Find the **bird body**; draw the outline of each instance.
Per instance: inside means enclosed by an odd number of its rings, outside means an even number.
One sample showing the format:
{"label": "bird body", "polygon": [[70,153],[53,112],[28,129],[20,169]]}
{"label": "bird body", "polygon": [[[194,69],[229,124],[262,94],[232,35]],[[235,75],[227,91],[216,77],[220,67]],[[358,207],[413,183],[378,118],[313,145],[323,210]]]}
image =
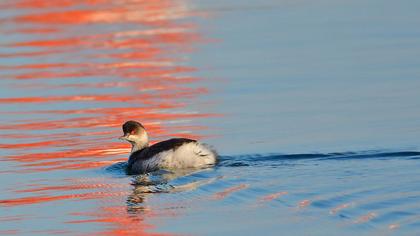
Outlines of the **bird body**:
{"label": "bird body", "polygon": [[120,138],[127,141],[132,144],[132,150],[128,162],[127,171],[132,174],[145,173],[162,169],[198,168],[212,165],[216,163],[217,156],[216,152],[207,145],[191,139],[181,138],[175,138],[160,142],[153,145],[149,146],[147,133],[142,125],[135,121],[128,121],[123,126],[124,135]]}

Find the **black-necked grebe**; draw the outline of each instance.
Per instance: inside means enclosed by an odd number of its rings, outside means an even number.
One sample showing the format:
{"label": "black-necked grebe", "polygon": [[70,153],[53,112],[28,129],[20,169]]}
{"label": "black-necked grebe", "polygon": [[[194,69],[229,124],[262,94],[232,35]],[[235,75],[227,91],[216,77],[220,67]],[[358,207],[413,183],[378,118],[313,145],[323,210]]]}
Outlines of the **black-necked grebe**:
{"label": "black-necked grebe", "polygon": [[119,139],[128,141],[132,146],[131,154],[130,154],[128,162],[128,172],[132,174],[144,173],[162,169],[191,168],[196,168],[203,167],[215,164],[217,156],[216,152],[204,144],[200,143],[195,140],[183,138],[175,138],[160,142],[153,145],[149,146],[148,135],[143,125],[136,121],[127,121],[122,127],[124,135]]}

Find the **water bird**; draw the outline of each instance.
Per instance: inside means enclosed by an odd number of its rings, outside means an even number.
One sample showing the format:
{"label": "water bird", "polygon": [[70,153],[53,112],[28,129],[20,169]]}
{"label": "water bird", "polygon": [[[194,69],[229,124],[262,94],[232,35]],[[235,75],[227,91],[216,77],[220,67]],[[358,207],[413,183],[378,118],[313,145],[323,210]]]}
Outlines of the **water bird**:
{"label": "water bird", "polygon": [[138,174],[150,172],[162,169],[198,168],[212,165],[216,163],[217,153],[209,146],[192,139],[182,138],[174,138],[154,144],[149,147],[149,139],[146,130],[142,124],[136,121],[131,120],[126,122],[122,125],[123,134],[120,138],[120,140],[128,141],[132,146],[130,155],[128,160],[127,171],[131,174]]}

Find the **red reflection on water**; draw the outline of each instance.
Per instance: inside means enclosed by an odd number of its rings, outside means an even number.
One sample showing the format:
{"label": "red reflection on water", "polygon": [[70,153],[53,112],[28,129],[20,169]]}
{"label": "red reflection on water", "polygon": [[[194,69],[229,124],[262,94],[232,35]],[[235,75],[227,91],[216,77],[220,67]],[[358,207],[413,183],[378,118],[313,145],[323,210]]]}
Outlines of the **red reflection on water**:
{"label": "red reflection on water", "polygon": [[370,221],[378,216],[378,214],[374,212],[370,212],[365,215],[363,215],[358,218],[353,222],[356,224],[365,223],[369,221]]}
{"label": "red reflection on water", "polygon": [[393,230],[400,228],[400,225],[398,224],[390,224],[388,227],[388,229]]}
{"label": "red reflection on water", "polygon": [[[106,183],[102,182],[106,179],[101,178],[95,179],[67,179],[61,181],[62,185],[53,185],[37,183],[33,184],[28,184],[21,186],[21,189],[14,190],[13,192],[19,194],[39,194],[37,195],[4,200],[0,200],[0,205],[7,206],[15,206],[24,205],[68,199],[79,200],[87,199],[106,198],[112,196],[124,196],[130,193],[126,192],[127,186],[126,184]],[[96,190],[82,193],[78,193],[64,194],[67,192],[75,192],[75,190]],[[43,182],[52,182],[50,181],[44,180]],[[60,195],[56,194],[60,192]]]}
{"label": "red reflection on water", "polygon": [[15,235],[19,233],[19,231],[17,230],[0,230],[0,234],[3,235]]}
{"label": "red reflection on water", "polygon": [[[48,121],[42,122],[35,122],[20,124],[15,126],[7,125],[0,125],[0,130],[12,130],[17,131],[19,130],[24,131],[29,129],[32,130],[50,130],[68,128],[87,128],[116,127],[120,127],[122,123],[126,120],[135,119],[141,117],[146,121],[153,120],[166,121],[164,120],[187,119],[207,117],[211,116],[211,114],[159,114],[157,113],[143,114],[140,116],[135,113],[127,116],[105,117],[95,118],[97,117],[91,117],[71,118],[63,120]],[[158,125],[148,125],[147,129],[150,131],[156,130],[156,132],[164,130]],[[116,118],[121,118],[117,121]]]}
{"label": "red reflection on water", "polygon": [[0,70],[10,69],[11,70],[30,69],[42,69],[59,68],[63,68],[61,69],[74,67],[76,66],[68,63],[49,63],[41,64],[35,63],[37,64],[31,64],[12,66],[0,66]]}
{"label": "red reflection on water", "polygon": [[42,51],[24,52],[5,53],[0,53],[0,57],[5,58],[24,57],[37,57],[49,55],[54,54],[61,53],[64,51],[56,50],[42,50]]}
{"label": "red reflection on water", "polygon": [[[91,224],[95,222],[105,223],[106,230],[94,234],[115,235],[138,235],[153,227],[143,223],[147,218],[154,217],[153,209],[145,210],[140,214],[128,214],[125,199],[131,192],[125,187],[115,183],[103,183],[111,179],[99,179],[89,183],[56,179],[62,174],[79,175],[82,180],[85,172],[75,170],[97,169],[127,159],[129,148],[127,144],[115,141],[121,131],[120,125],[128,119],[135,119],[144,123],[153,141],[179,136],[199,139],[204,136],[194,133],[206,128],[186,123],[168,124],[214,116],[210,114],[189,112],[186,102],[208,92],[206,88],[190,86],[201,79],[190,74],[198,69],[185,65],[185,54],[190,53],[194,44],[203,41],[194,24],[185,22],[188,16],[197,15],[191,12],[185,2],[172,0],[124,0],[120,1],[102,0],[64,0],[60,1],[20,0],[0,4],[0,12],[12,9],[16,14],[0,21],[7,26],[1,33],[17,35],[12,39],[1,44],[9,50],[0,53],[0,57],[14,59],[9,64],[0,66],[3,78],[10,82],[10,93],[0,98],[0,103],[7,107],[18,106],[26,109],[0,110],[6,121],[0,125],[0,147],[8,151],[3,159],[18,165],[0,174],[18,173],[23,176],[29,173],[36,172],[44,178],[46,183],[15,186],[8,190],[13,192],[13,198],[0,199],[0,206],[14,207],[58,201],[71,201],[100,200],[90,202],[90,208],[79,213],[90,219],[68,219],[65,224]],[[247,186],[241,185],[217,195],[222,198]],[[104,200],[110,207],[93,207]],[[59,232],[52,229],[32,232]]]}
{"label": "red reflection on water", "polygon": [[259,199],[260,202],[271,201],[276,199],[284,195],[288,194],[288,192],[284,191],[280,192],[279,192],[267,195],[264,196]]}
{"label": "red reflection on water", "polygon": [[30,231],[30,233],[35,234],[52,235],[74,235],[74,232],[69,230],[32,230],[34,231]]}
{"label": "red reflection on water", "polygon": [[[9,149],[19,149],[21,148],[26,149],[38,147],[52,146],[56,145],[61,144],[63,140],[59,140],[55,141],[45,141],[29,143],[24,143],[6,144],[0,144],[0,148]],[[71,143],[71,140],[67,140],[70,141]]]}
{"label": "red reflection on water", "polygon": [[82,39],[78,38],[66,38],[68,39],[50,40],[39,40],[24,42],[17,43],[13,43],[9,46],[16,47],[59,47],[71,45],[79,44],[83,42]]}
{"label": "red reflection on water", "polygon": [[38,8],[46,8],[63,7],[67,7],[71,6],[74,1],[70,0],[51,1],[39,0],[26,0],[24,1],[16,1],[12,3],[11,2],[7,3],[3,3],[0,5],[3,9],[10,8],[15,8],[19,9],[24,8],[29,8],[33,9]]}
{"label": "red reflection on water", "polygon": [[81,225],[79,224],[102,223],[107,223],[107,224],[111,223],[112,226],[98,234],[102,235],[169,235],[167,234],[156,234],[145,231],[155,228],[151,225],[145,224],[144,221],[147,218],[154,217],[154,215],[150,209],[141,208],[141,214],[135,215],[130,215],[125,209],[118,207],[102,207],[99,211],[95,212],[75,212],[71,214],[74,216],[79,216],[88,217],[88,219],[67,221],[68,224],[74,224]]}
{"label": "red reflection on water", "polygon": [[224,199],[224,198],[233,193],[247,188],[251,185],[248,184],[239,184],[241,185],[234,186],[226,189],[220,192],[215,193],[213,197],[213,199],[218,200]]}
{"label": "red reflection on water", "polygon": [[[57,33],[60,31],[56,28],[28,28],[24,29],[20,29],[15,31],[14,32],[24,34],[42,34],[53,33]],[[10,31],[12,32],[14,31]]]}
{"label": "red reflection on water", "polygon": [[[32,185],[27,186],[30,188],[27,188],[19,190],[14,191],[14,192],[19,193],[35,193],[39,192],[56,191],[58,190],[63,191],[77,190],[86,189],[96,189],[103,188],[107,189],[116,188],[117,186],[116,184],[98,183],[80,183],[78,184],[57,185],[53,186],[44,186],[40,184],[36,187],[34,189]],[[126,187],[124,186],[126,185],[122,186],[120,187]]]}
{"label": "red reflection on water", "polygon": [[[29,97],[7,98],[0,98],[0,103],[26,103],[43,102],[41,103],[50,102],[58,102],[81,101],[90,101],[113,102],[129,102],[133,103],[138,102],[144,102],[149,103],[149,100],[154,99],[157,95],[148,94],[144,94],[137,97],[126,96],[122,95],[88,95],[66,96],[61,96],[39,97]],[[194,96],[207,91],[204,89],[186,89],[186,91],[178,91],[165,93],[161,93],[160,99],[175,99],[183,96],[188,97]],[[132,108],[134,112],[136,108]],[[151,108],[152,111],[155,108]]]}
{"label": "red reflection on water", "polygon": [[[19,23],[29,23],[27,22],[42,24],[68,24],[72,25],[98,23],[125,23],[129,22],[146,23],[173,23],[172,21],[180,18],[184,18],[186,13],[185,5],[181,2],[177,2],[170,0],[146,1],[142,0],[132,1],[89,0],[91,1],[74,0],[70,2],[68,1],[58,4],[46,4],[41,1],[21,1],[16,4],[6,4],[2,7],[7,8],[50,8],[61,7],[61,11],[53,11],[40,13],[20,15],[13,20]],[[67,7],[85,4],[95,6],[95,8],[75,9],[70,9]]]}
{"label": "red reflection on water", "polygon": [[129,193],[121,192],[118,193],[114,192],[88,192],[90,193],[76,194],[71,194],[54,196],[46,195],[41,195],[28,197],[16,198],[12,199],[0,200],[0,206],[10,207],[11,206],[17,206],[31,204],[35,204],[60,200],[73,199],[83,200],[103,198],[105,197],[121,195],[124,196],[128,194]]}
{"label": "red reflection on water", "polygon": [[[13,28],[1,32],[16,35],[17,40],[1,43],[10,50],[0,53],[2,58],[19,58],[19,64],[1,65],[2,77],[12,81],[13,96],[1,96],[0,103],[27,108],[0,112],[8,117],[0,126],[0,130],[8,132],[0,135],[0,148],[10,151],[3,159],[19,165],[0,174],[6,174],[14,171],[23,175],[34,172],[58,171],[62,173],[81,173],[74,171],[103,167],[119,161],[127,160],[129,145],[114,141],[120,134],[121,125],[125,120],[134,119],[144,122],[154,142],[174,135],[198,139],[204,136],[193,133],[205,128],[183,123],[168,126],[175,121],[186,121],[215,115],[186,112],[186,101],[208,92],[206,88],[190,86],[201,79],[190,75],[197,69],[183,65],[184,55],[191,52],[191,45],[203,40],[195,31],[196,25],[177,21],[193,15],[183,1],[161,0],[146,1],[140,0],[121,1],[97,0],[84,1],[23,0],[8,3],[0,3],[0,11],[14,10],[19,13],[1,21],[5,24],[12,24]],[[115,235],[138,235],[153,227],[143,223],[147,218],[154,217],[153,209],[145,210],[140,214],[128,214],[125,199],[130,193],[127,189],[128,184],[103,183],[111,179],[101,179],[88,183],[79,183],[62,179],[50,180],[51,174],[45,174],[45,184],[33,184],[14,186],[11,190],[15,197],[7,199],[0,199],[0,206],[15,207],[65,200],[64,205],[70,201],[101,200],[112,206],[93,208],[79,213],[90,218],[69,220],[67,224],[91,224],[97,221],[106,224],[106,230],[96,234]],[[223,197],[248,186],[240,186],[218,194]],[[104,24],[122,26],[103,28]],[[48,234],[54,231],[44,230]]]}
{"label": "red reflection on water", "polygon": [[0,218],[0,222],[7,222],[16,221],[20,221],[24,219],[24,217],[27,217],[27,215],[18,215],[16,216],[1,216]]}
{"label": "red reflection on water", "polygon": [[301,209],[305,208],[311,205],[311,201],[307,199],[305,200],[303,200],[298,203],[298,207]]}
{"label": "red reflection on water", "polygon": [[0,205],[3,206],[16,206],[28,204],[32,204],[60,200],[71,198],[75,198],[73,196],[69,195],[66,195],[62,196],[44,196],[28,197],[18,198],[12,199],[0,200]]}
{"label": "red reflection on water", "polygon": [[349,207],[353,205],[353,203],[345,203],[343,204],[342,204],[330,210],[330,214],[335,214],[340,211]]}

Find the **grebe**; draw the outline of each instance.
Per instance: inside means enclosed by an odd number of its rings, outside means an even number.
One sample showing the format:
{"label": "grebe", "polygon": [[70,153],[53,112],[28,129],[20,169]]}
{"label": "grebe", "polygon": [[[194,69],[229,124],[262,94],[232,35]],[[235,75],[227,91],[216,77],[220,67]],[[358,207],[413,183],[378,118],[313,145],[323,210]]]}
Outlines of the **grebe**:
{"label": "grebe", "polygon": [[124,135],[119,139],[128,141],[132,146],[131,153],[129,157],[127,170],[131,174],[137,174],[149,172],[161,169],[192,168],[204,167],[215,164],[217,156],[216,152],[204,144],[200,143],[195,140],[184,138],[175,138],[160,142],[150,146],[147,133],[143,125],[136,121],[126,121],[122,127]]}

